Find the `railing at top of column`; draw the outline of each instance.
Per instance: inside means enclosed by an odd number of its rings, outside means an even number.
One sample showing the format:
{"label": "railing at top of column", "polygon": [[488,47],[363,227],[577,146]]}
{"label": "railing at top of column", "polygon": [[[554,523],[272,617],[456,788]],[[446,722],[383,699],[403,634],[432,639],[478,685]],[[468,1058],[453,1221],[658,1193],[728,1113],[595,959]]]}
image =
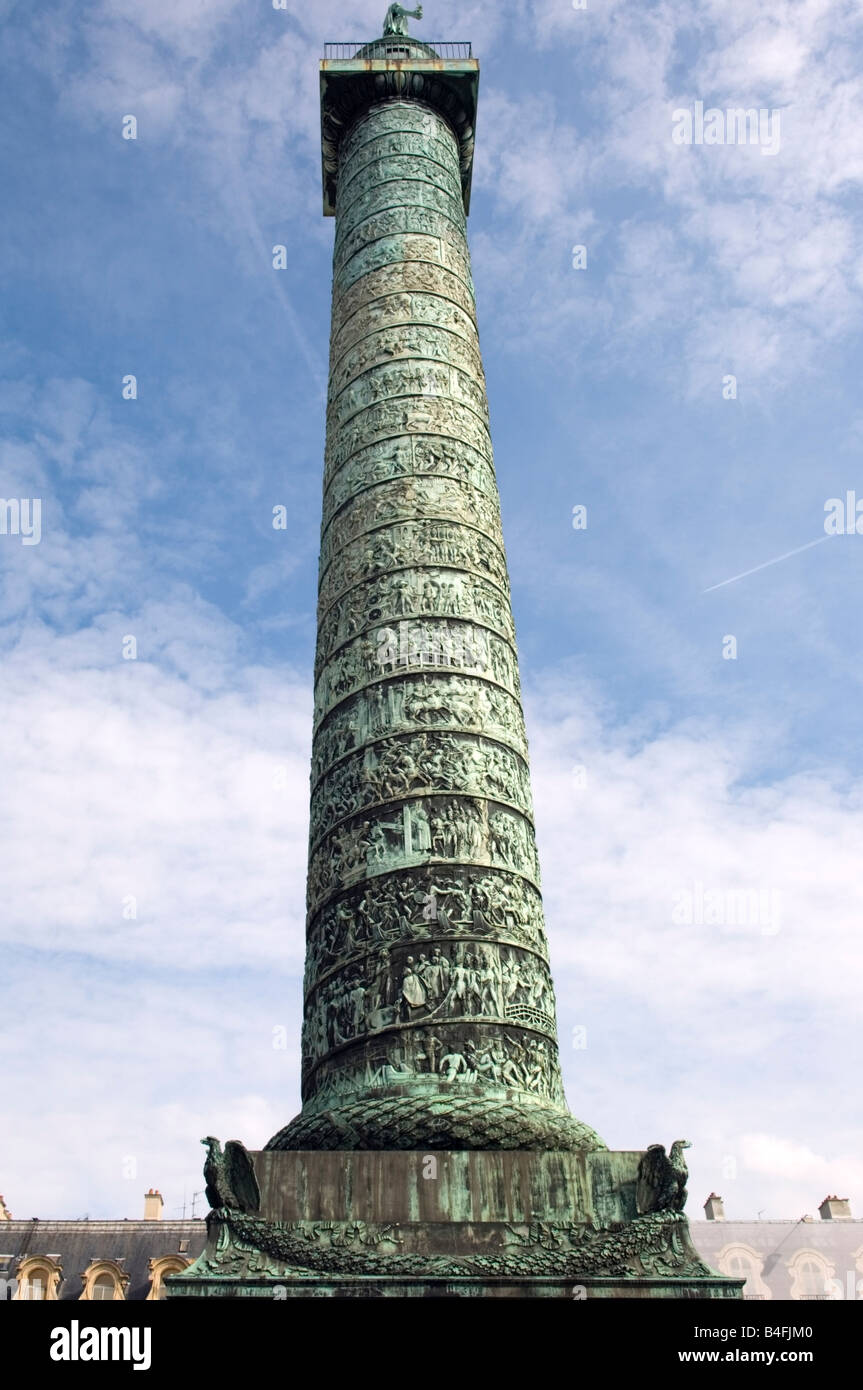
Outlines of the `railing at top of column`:
{"label": "railing at top of column", "polygon": [[[324,43],[324,60],[348,61],[355,59],[398,59],[399,50],[403,45],[405,58],[417,58],[421,56],[411,51],[412,42],[415,47],[418,41],[407,38],[402,46],[398,39],[392,37],[372,43]],[[437,59],[471,59],[471,42],[436,42],[424,46],[433,50]]]}

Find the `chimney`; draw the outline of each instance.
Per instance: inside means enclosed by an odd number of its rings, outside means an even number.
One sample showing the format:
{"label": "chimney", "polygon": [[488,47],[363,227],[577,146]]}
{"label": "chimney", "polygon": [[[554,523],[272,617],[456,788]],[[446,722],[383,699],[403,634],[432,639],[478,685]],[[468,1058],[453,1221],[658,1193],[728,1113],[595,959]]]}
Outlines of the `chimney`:
{"label": "chimney", "polygon": [[849,1198],[840,1198],[834,1195],[828,1195],[819,1206],[819,1213],[822,1220],[852,1220]]}
{"label": "chimney", "polygon": [[164,1203],[160,1192],[151,1188],[145,1196],[144,1201],[144,1219],[149,1221],[160,1220],[162,1216],[162,1210]]}
{"label": "chimney", "polygon": [[722,1197],[712,1192],[711,1192],[704,1205],[705,1216],[708,1221],[725,1221],[725,1216]]}

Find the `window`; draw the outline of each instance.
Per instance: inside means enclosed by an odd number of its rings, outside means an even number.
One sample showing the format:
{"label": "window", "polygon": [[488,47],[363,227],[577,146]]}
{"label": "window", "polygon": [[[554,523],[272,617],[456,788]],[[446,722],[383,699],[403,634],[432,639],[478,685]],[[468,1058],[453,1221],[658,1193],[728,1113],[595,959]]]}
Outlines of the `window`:
{"label": "window", "polygon": [[31,1256],[23,1259],[12,1277],[17,1281],[17,1290],[12,1296],[23,1301],[45,1301],[56,1300],[58,1287],[62,1276],[62,1270],[58,1258],[43,1255],[35,1257]]}
{"label": "window", "polygon": [[120,1300],[125,1298],[129,1277],[119,1261],[102,1259],[92,1263],[81,1275],[83,1286],[80,1296],[81,1300],[105,1301]]}
{"label": "window", "polygon": [[180,1255],[173,1254],[167,1256],[151,1259],[149,1263],[151,1285],[146,1300],[165,1300],[168,1295],[168,1290],[164,1282],[170,1276],[181,1272],[187,1268],[192,1261]]}
{"label": "window", "polygon": [[789,1268],[792,1278],[790,1297],[796,1300],[813,1301],[828,1300],[836,1297],[836,1292],[833,1266],[816,1251],[806,1250],[797,1253],[790,1262]]}
{"label": "window", "polygon": [[820,1265],[813,1260],[809,1260],[800,1263],[798,1267],[799,1297],[816,1297],[824,1292],[823,1270]]}
{"label": "window", "polygon": [[720,1272],[730,1277],[745,1279],[743,1293],[744,1299],[768,1299],[772,1297],[771,1291],[762,1276],[763,1260],[755,1250],[743,1245],[732,1245],[724,1248],[718,1255],[717,1266]]}
{"label": "window", "polygon": [[807,1259],[799,1262],[795,1270],[796,1278],[796,1298],[806,1300],[815,1300],[829,1297],[829,1285],[825,1267],[822,1261],[814,1259]]}

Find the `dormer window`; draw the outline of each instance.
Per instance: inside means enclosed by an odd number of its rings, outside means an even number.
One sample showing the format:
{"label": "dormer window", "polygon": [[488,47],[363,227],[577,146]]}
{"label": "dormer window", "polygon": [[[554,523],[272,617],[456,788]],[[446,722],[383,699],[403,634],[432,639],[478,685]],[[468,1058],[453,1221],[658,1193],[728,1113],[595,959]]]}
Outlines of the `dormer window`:
{"label": "dormer window", "polygon": [[18,1301],[51,1301],[57,1299],[59,1285],[62,1278],[62,1270],[58,1258],[51,1256],[30,1256],[21,1260],[14,1274],[18,1286],[14,1296]]}
{"label": "dormer window", "polygon": [[112,1301],[115,1297],[117,1284],[115,1278],[110,1274],[104,1273],[97,1276],[92,1285],[91,1298],[97,1301]]}
{"label": "dormer window", "polygon": [[82,1275],[83,1290],[79,1297],[83,1300],[96,1301],[124,1300],[130,1276],[118,1261],[103,1259],[92,1262]]}

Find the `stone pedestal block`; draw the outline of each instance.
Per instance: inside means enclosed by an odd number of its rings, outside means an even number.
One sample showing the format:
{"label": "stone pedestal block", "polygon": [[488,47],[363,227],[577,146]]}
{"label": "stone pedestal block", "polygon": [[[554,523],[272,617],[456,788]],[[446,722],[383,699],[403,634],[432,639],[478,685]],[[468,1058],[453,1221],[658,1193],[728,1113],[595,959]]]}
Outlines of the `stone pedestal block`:
{"label": "stone pedestal block", "polygon": [[692,1246],[685,1215],[673,1211],[637,1213],[638,1152],[421,1151],[263,1152],[252,1154],[261,1195],[260,1210],[252,1214],[222,1207],[209,1215],[207,1249],[190,1268],[170,1281],[170,1297],[380,1297],[739,1298],[742,1283],[710,1271]]}

